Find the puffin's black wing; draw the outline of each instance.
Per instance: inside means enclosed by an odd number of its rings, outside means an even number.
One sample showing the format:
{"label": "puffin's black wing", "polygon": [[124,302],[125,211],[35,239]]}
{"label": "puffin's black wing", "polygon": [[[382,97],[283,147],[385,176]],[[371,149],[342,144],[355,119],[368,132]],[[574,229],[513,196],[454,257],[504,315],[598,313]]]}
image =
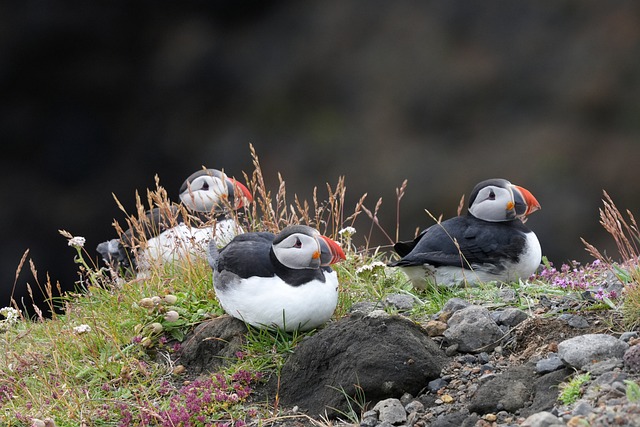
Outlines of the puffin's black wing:
{"label": "puffin's black wing", "polygon": [[529,230],[518,220],[507,222],[488,222],[480,220],[470,215],[453,218],[431,227],[424,231],[416,240],[411,251],[400,260],[389,265],[398,267],[428,264],[435,266],[449,266],[466,267],[479,264],[493,264],[498,266],[507,260],[516,261],[526,242],[525,233]]}
{"label": "puffin's black wing", "polygon": [[274,274],[270,253],[272,244],[275,237],[274,233],[264,232],[253,232],[238,235],[224,247],[220,249],[216,268],[218,272],[227,271],[233,273],[241,278],[247,278],[252,276],[267,277],[272,277]]}
{"label": "puffin's black wing", "polygon": [[423,236],[429,229],[422,231],[414,240],[410,241],[402,241],[396,242],[393,246],[394,250],[402,257],[406,256],[412,251]]}

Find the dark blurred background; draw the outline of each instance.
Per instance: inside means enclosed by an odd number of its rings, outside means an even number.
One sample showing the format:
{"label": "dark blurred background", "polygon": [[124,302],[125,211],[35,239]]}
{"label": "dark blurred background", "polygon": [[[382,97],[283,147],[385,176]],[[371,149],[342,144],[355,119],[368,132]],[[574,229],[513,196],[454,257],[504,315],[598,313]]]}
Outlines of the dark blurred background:
{"label": "dark blurred background", "polygon": [[[408,178],[407,191],[401,205],[400,238],[412,238],[416,228],[433,224],[423,209],[448,217],[455,214],[459,199],[483,178],[504,177],[531,190],[544,207],[527,223],[537,232],[545,254],[557,265],[569,260],[592,261],[580,241],[580,236],[616,257],[613,241],[597,223],[603,188],[609,192],[618,206],[640,214],[640,2],[583,0],[466,2],[462,1],[243,1],[157,2],[146,1],[72,2],[27,0],[0,4],[0,101],[2,225],[0,306],[6,306],[21,256],[27,248],[43,283],[49,277],[68,290],[77,278],[74,252],[57,230],[64,229],[86,238],[90,253],[100,241],[113,237],[112,219],[124,219],[111,196],[113,192],[132,213],[135,192],[153,188],[155,173],[173,198],[184,178],[202,166],[221,168],[238,177],[253,170],[248,144],[256,147],[268,185],[276,192],[278,171],[285,178],[288,194],[310,199],[314,185],[325,198],[325,185],[346,176],[348,209],[366,192],[369,209],[382,196],[379,218],[392,236],[396,225],[395,188]],[[26,284],[36,282],[26,266],[16,280],[16,297],[22,297]],[[371,223],[363,220],[355,237],[361,245]],[[372,243],[389,244],[381,233],[374,230]]]}

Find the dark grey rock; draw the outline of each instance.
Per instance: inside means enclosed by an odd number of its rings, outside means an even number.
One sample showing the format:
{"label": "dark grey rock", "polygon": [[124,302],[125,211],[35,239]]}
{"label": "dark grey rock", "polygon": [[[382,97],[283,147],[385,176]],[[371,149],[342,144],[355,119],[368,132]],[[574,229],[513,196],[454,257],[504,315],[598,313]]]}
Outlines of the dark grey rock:
{"label": "dark grey rock", "polygon": [[638,332],[636,331],[629,331],[631,332],[626,332],[622,333],[619,339],[623,341],[628,343],[632,338],[636,338],[638,336]]}
{"label": "dark grey rock", "polygon": [[424,410],[424,404],[418,400],[414,400],[405,405],[405,409],[407,413],[409,413],[420,412]]}
{"label": "dark grey rock", "polygon": [[448,384],[448,381],[447,381],[442,378],[438,378],[436,379],[431,381],[427,384],[427,388],[430,392],[435,394],[437,391],[444,387]]}
{"label": "dark grey rock", "polygon": [[372,417],[363,417],[360,421],[359,427],[375,427],[378,425],[379,421],[376,416]]}
{"label": "dark grey rock", "polygon": [[569,366],[579,369],[595,361],[599,361],[612,358],[622,358],[629,345],[626,343],[610,335],[604,334],[586,334],[563,341],[558,344],[558,356]]}
{"label": "dark grey rock", "polygon": [[472,305],[459,310],[452,315],[448,321],[448,329],[443,333],[449,344],[458,344],[458,351],[465,352],[478,352],[491,350],[496,348],[500,343],[503,333],[499,327],[493,320],[489,312],[486,308],[480,306]]}
{"label": "dark grey rock", "polygon": [[581,329],[585,329],[589,327],[590,326],[588,321],[583,316],[577,315],[570,315],[570,317],[567,321],[568,325],[574,328]]}
{"label": "dark grey rock", "polygon": [[179,362],[185,366],[189,374],[199,374],[205,372],[215,372],[228,360],[236,357],[237,352],[241,351],[248,331],[245,323],[231,316],[225,315],[199,324],[190,335],[186,337],[179,354]]}
{"label": "dark grey rock", "polygon": [[497,375],[480,385],[477,391],[471,399],[468,407],[470,412],[475,412],[479,414],[493,413],[503,410],[510,412],[514,412],[524,407],[526,403],[532,399],[533,386],[535,375],[531,366],[526,365],[511,368],[501,374]]}
{"label": "dark grey rock", "polygon": [[439,416],[435,419],[431,425],[431,427],[474,427],[480,419],[479,415],[474,414],[470,414],[468,410],[464,409],[454,413]]}
{"label": "dark grey rock", "polygon": [[534,364],[530,362],[524,365],[514,366],[499,374],[492,375],[485,381],[481,382],[478,389],[469,402],[469,411],[481,414],[498,412],[503,410],[512,413],[519,411],[520,415],[525,417],[531,414],[552,409],[558,395],[558,385],[574,371],[566,368],[538,377],[534,372]]}
{"label": "dark grey rock", "polygon": [[589,325],[586,319],[582,316],[574,314],[568,313],[564,313],[560,315],[559,314],[558,319],[568,324],[568,325],[578,329],[583,328],[587,328]]}
{"label": "dark grey rock", "polygon": [[458,344],[453,344],[446,347],[445,352],[446,355],[448,356],[452,356],[456,354],[458,352],[459,346]]}
{"label": "dark grey rock", "polygon": [[564,363],[556,353],[550,353],[546,358],[539,360],[536,364],[536,373],[540,374],[544,374],[558,370],[564,368]]}
{"label": "dark grey rock", "polygon": [[612,371],[617,368],[621,368],[623,365],[623,361],[617,358],[613,358],[595,362],[584,366],[585,370],[589,372],[594,376],[599,376],[607,372]]}
{"label": "dark grey rock", "polygon": [[344,318],[332,323],[301,342],[281,369],[279,394],[282,405],[298,406],[312,416],[326,415],[333,417],[348,409],[345,395],[357,399],[357,395],[364,395],[369,402],[376,402],[389,398],[400,398],[405,392],[416,396],[426,383],[438,377],[447,360],[444,354],[419,325],[403,317],[378,314],[359,318]]}
{"label": "dark grey rock", "polygon": [[586,416],[590,414],[593,410],[594,408],[589,402],[582,400],[575,403],[573,409],[570,413],[574,416]]}
{"label": "dark grey rock", "polygon": [[414,398],[412,394],[408,393],[404,393],[400,398],[400,402],[401,402],[403,406],[405,406],[414,400]]}
{"label": "dark grey rock", "polygon": [[564,368],[538,377],[532,376],[533,382],[532,388],[533,390],[533,398],[530,406],[524,407],[519,414],[525,417],[537,412],[546,411],[553,411],[559,392],[558,385],[575,372],[569,368]]}
{"label": "dark grey rock", "polygon": [[463,299],[459,298],[451,298],[446,302],[441,311],[445,313],[453,313],[471,305],[471,303]]}
{"label": "dark grey rock", "polygon": [[595,378],[592,385],[595,387],[602,387],[606,385],[611,386],[616,382],[622,382],[629,377],[626,372],[618,371],[611,371],[602,374]]}
{"label": "dark grey rock", "polygon": [[530,316],[522,310],[513,307],[509,307],[499,312],[496,322],[500,325],[504,325],[510,327],[514,327],[525,320]]}

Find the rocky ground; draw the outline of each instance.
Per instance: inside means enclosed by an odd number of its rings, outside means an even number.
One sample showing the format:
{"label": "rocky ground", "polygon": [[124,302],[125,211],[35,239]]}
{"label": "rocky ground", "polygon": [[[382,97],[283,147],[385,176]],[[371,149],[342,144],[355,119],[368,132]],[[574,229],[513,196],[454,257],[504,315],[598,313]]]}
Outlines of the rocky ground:
{"label": "rocky ground", "polygon": [[[387,297],[384,304],[391,305],[398,314],[390,315],[374,303],[358,303],[350,315],[331,324],[301,342],[285,364],[278,380],[274,378],[256,395],[257,399],[278,394],[281,408],[286,408],[287,415],[274,423],[281,426],[307,426],[331,419],[335,424],[359,422],[363,427],[418,426],[456,427],[463,426],[528,426],[532,427],[640,425],[640,404],[629,400],[629,380],[639,382],[640,346],[637,332],[623,330],[613,310],[605,310],[586,294],[577,293],[536,298],[537,303],[525,311],[504,305],[474,303],[460,299],[449,300],[440,313],[417,322],[402,315],[415,303],[412,296],[398,294]],[[234,319],[223,317],[202,325],[185,345],[181,361],[193,372],[207,371],[218,355],[232,354],[243,329]],[[576,401],[565,405],[558,398],[560,386],[574,375],[589,372],[589,379],[581,386]],[[501,299],[513,297],[507,289]]]}

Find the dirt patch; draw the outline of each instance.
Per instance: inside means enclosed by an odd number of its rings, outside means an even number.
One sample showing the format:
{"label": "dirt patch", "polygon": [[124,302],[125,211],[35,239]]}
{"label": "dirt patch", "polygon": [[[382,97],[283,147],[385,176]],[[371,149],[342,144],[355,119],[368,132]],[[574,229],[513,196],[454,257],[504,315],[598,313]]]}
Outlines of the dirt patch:
{"label": "dirt patch", "polygon": [[558,343],[570,338],[581,335],[597,333],[604,333],[608,331],[608,327],[603,326],[600,322],[589,321],[590,326],[587,328],[577,328],[570,326],[566,321],[553,317],[530,317],[515,327],[512,333],[512,337],[504,346],[505,351],[513,362],[523,362],[528,360],[534,356],[544,356],[550,352],[556,352]]}

